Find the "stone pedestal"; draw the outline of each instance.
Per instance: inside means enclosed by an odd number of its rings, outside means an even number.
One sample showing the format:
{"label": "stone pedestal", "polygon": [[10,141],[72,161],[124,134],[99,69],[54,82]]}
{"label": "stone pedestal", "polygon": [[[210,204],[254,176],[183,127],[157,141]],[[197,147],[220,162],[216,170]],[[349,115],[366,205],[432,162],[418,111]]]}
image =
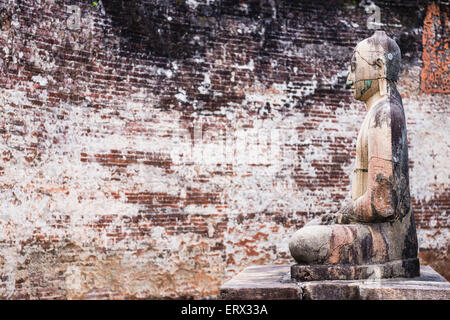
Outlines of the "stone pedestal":
{"label": "stone pedestal", "polygon": [[298,282],[291,279],[291,265],[272,265],[270,266],[257,266],[249,267],[230,280],[224,283],[220,290],[221,299],[232,300],[244,300],[273,299],[285,300],[289,299],[302,300],[347,300],[351,299],[374,300],[450,300],[450,283],[429,266],[420,266],[420,277],[407,278],[352,280],[327,280]]}
{"label": "stone pedestal", "polygon": [[291,266],[291,276],[293,280],[300,281],[336,280],[353,280],[370,279],[393,278],[410,278],[420,276],[420,268],[419,259],[415,258],[416,259],[410,259],[398,260],[380,264],[356,265],[303,265],[297,264]]}

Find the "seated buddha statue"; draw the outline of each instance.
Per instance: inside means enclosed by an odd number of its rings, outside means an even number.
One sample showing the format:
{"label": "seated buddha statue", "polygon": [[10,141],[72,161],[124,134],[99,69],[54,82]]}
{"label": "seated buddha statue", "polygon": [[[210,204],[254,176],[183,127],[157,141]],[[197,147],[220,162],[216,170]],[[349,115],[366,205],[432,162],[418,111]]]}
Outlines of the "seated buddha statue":
{"label": "seated buddha statue", "polygon": [[294,233],[288,245],[292,256],[298,263],[291,268],[291,276],[298,280],[341,279],[363,279],[373,277],[385,278],[396,277],[413,277],[419,275],[418,247],[414,217],[410,200],[408,156],[408,143],[405,116],[401,98],[396,86],[400,69],[401,55],[398,45],[383,31],[376,31],[373,35],[357,44],[352,56],[347,84],[352,89],[353,97],[365,103],[367,111],[358,135],[356,146],[356,156],[351,188],[351,200],[336,212],[326,214],[313,220]]}

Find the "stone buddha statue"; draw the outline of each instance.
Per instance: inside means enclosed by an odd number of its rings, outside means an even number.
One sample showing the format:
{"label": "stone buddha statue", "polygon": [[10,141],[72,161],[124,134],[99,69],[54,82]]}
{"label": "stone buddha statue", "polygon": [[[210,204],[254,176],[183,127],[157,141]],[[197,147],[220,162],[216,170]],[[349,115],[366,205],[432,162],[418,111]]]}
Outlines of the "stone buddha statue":
{"label": "stone buddha statue", "polygon": [[291,276],[298,280],[343,279],[385,278],[396,277],[413,277],[419,275],[419,262],[417,258],[417,239],[413,213],[410,198],[408,164],[408,144],[405,117],[401,97],[396,87],[401,61],[401,54],[398,45],[382,31],[376,31],[373,36],[360,42],[354,50],[347,82],[352,89],[354,98],[365,103],[367,111],[356,142],[356,157],[351,189],[352,200],[335,213],[329,213],[313,220],[295,233],[290,240],[289,247],[291,254],[298,264],[291,267]]}

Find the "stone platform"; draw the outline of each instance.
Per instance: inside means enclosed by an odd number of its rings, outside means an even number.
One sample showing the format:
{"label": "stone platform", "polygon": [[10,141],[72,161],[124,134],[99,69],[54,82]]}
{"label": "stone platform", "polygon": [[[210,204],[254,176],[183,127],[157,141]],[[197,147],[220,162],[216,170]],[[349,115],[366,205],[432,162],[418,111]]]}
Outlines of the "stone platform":
{"label": "stone platform", "polygon": [[413,259],[409,259],[392,261],[380,264],[356,265],[306,265],[296,264],[291,266],[291,276],[293,280],[300,281],[336,280],[353,280],[389,278],[407,278],[418,277],[420,274],[420,266],[419,259],[415,258]]}
{"label": "stone platform", "polygon": [[300,300],[349,300],[353,299],[370,300],[450,300],[450,283],[429,266],[420,266],[420,277],[410,278],[401,278],[369,280],[332,280],[297,282],[291,279],[291,265],[272,265],[268,266],[257,266],[249,267],[230,280],[224,283],[220,290],[220,298],[227,300],[255,300],[262,299],[285,300],[289,299]]}

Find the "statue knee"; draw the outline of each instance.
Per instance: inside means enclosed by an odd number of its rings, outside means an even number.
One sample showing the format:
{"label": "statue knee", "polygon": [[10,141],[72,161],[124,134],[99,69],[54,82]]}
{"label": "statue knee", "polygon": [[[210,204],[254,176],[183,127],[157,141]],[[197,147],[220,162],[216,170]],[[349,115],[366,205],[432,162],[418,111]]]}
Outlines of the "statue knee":
{"label": "statue knee", "polygon": [[319,264],[326,260],[329,250],[329,241],[332,234],[332,230],[329,226],[319,225],[315,225],[311,226],[307,226],[294,233],[289,243],[289,247],[291,254],[298,263],[305,264]]}

